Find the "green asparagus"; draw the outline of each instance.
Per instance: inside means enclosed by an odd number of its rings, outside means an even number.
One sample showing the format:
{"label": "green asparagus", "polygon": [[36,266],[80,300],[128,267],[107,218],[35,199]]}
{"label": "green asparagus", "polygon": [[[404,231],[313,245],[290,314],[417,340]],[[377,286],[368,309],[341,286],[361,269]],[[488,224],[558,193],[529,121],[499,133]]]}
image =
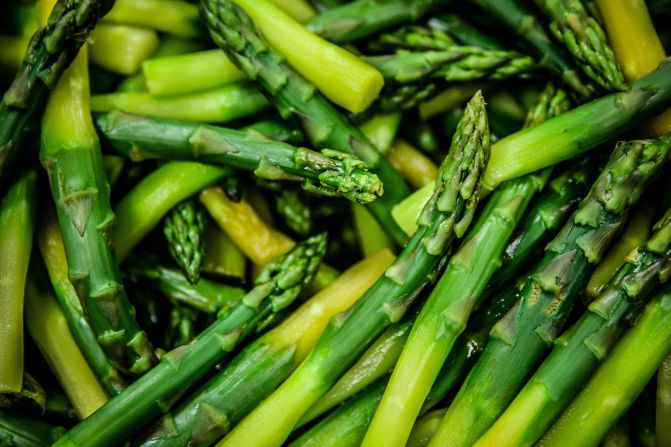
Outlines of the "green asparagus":
{"label": "green asparagus", "polygon": [[196,283],[200,277],[200,272],[204,255],[204,219],[202,210],[195,198],[180,203],[171,210],[164,220],[163,229],[171,256],[175,260],[190,283]]}

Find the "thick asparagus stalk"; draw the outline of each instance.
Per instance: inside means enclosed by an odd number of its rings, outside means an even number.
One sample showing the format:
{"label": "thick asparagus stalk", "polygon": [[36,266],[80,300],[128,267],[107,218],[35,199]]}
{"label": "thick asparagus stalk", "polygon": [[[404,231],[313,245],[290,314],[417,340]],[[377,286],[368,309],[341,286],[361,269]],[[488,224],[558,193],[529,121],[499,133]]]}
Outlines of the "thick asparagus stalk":
{"label": "thick asparagus stalk", "polygon": [[390,446],[404,446],[415,420],[443,364],[447,358],[457,338],[464,330],[471,314],[494,271],[500,266],[502,255],[514,230],[534,195],[543,188],[549,177],[549,172],[543,171],[536,175],[529,175],[504,184],[496,190],[460,247],[451,258],[444,273],[430,295],[415,322],[362,445],[368,447],[381,445]]}
{"label": "thick asparagus stalk", "polygon": [[225,446],[249,445],[262,446],[279,445],[285,440],[302,414],[324,394],[359,356],[387,327],[401,318],[429,280],[457,236],[463,235],[469,225],[478,200],[478,176],[481,166],[486,163],[488,136],[483,98],[478,92],[468,105],[453,140],[452,145],[436,179],[436,190],[418,221],[419,229],[410,240],[393,265],[389,267],[382,278],[374,284],[349,312],[333,319],[307,358],[277,390],[242,421],[219,445]]}
{"label": "thick asparagus stalk", "polygon": [[99,143],[90,117],[86,47],[84,47],[49,98],[42,125],[40,159],[49,175],[52,194],[56,206],[68,261],[68,275],[78,294],[99,342],[112,358],[127,371],[138,375],[148,370],[156,360],[150,342],[135,320],[134,311],[127,298],[113,250],[112,237],[115,220],[110,204],[109,187],[103,168]]}
{"label": "thick asparagus stalk", "polygon": [[629,255],[624,265],[618,270],[602,293],[590,305],[587,311],[576,324],[559,338],[553,351],[545,360],[501,416],[475,444],[480,447],[494,444],[504,446],[531,446],[540,438],[576,394],[610,350],[624,330],[633,308],[642,304],[651,290],[666,279],[665,270],[671,266],[671,210],[655,225],[652,236]]}
{"label": "thick asparagus stalk", "polygon": [[0,307],[2,311],[0,326],[0,393],[19,393],[22,387],[24,362],[23,323],[24,291],[29,262],[36,216],[37,202],[36,186],[37,180],[36,172],[28,171],[15,182],[0,202],[0,253],[2,253],[0,264]]}
{"label": "thick asparagus stalk", "polygon": [[159,46],[159,38],[156,31],[128,25],[101,23],[91,33],[90,57],[92,62],[112,72],[127,75],[132,75],[139,71],[144,60],[152,56]]}
{"label": "thick asparagus stalk", "polygon": [[320,292],[298,309],[281,324],[249,345],[225,368],[171,413],[166,415],[157,423],[144,433],[139,443],[144,446],[178,446],[186,444],[197,446],[209,445],[227,432],[241,419],[278,386],[305,357],[327,325],[330,318],[352,305],[380,276],[394,259],[388,250],[366,259],[349,268],[330,286]]}
{"label": "thick asparagus stalk", "polygon": [[257,279],[255,287],[233,307],[223,314],[190,344],[166,354],[160,363],[91,416],[66,433],[56,444],[63,446],[89,446],[116,445],[154,417],[168,410],[175,399],[181,392],[201,378],[256,329],[257,324],[272,314],[289,306],[305,286],[310,283],[325,252],[326,236],[322,234],[310,238],[298,245],[288,254],[277,258],[267,265]]}
{"label": "thick asparagus stalk", "polygon": [[608,163],[573,216],[548,245],[544,257],[522,289],[517,303],[492,329],[490,341],[451,405],[431,445],[470,445],[487,430],[514,397],[542,355],[547,352],[576,300],[584,288],[594,267],[601,259],[610,242],[617,236],[630,208],[641,195],[644,189],[659,171],[671,147],[671,138],[655,140],[637,141],[618,144]]}
{"label": "thick asparagus stalk", "polygon": [[283,58],[269,47],[260,37],[249,17],[229,0],[208,0],[203,2],[203,9],[213,40],[226,51],[230,58],[249,78],[254,80],[261,86],[284,117],[292,115],[301,123],[314,146],[318,148],[326,147],[356,155],[378,174],[385,187],[385,195],[370,205],[371,211],[389,234],[400,244],[405,243],[405,237],[393,221],[390,214],[392,206],[410,192],[403,180],[358,129],[354,126],[319,93],[315,91],[314,87],[295,73],[283,62]]}
{"label": "thick asparagus stalk", "polygon": [[164,232],[170,253],[179,266],[189,282],[196,283],[199,279],[204,256],[204,219],[202,210],[199,204],[194,198],[183,202],[174,207],[164,220]]}
{"label": "thick asparagus stalk", "polygon": [[577,0],[536,0],[536,4],[551,19],[550,28],[556,38],[561,41],[577,61],[584,72],[593,80],[607,90],[624,90],[626,86],[624,78],[602,27],[586,10],[583,4]]}
{"label": "thick asparagus stalk", "polygon": [[661,364],[671,348],[671,291],[666,285],[646,308],[634,327],[627,332],[581,392],[571,403],[561,416],[538,443],[543,446],[564,446],[569,445],[579,447],[597,445],[610,428],[624,413],[640,393]]}
{"label": "thick asparagus stalk", "polygon": [[79,48],[85,41],[88,34],[100,18],[112,7],[114,0],[100,0],[81,2],[73,0],[61,0],[55,6],[49,18],[47,26],[41,28],[34,34],[21,67],[14,80],[4,95],[0,105],[0,187],[7,184],[20,153],[26,130],[40,114],[50,90],[55,87],[61,75],[77,54]]}
{"label": "thick asparagus stalk", "polygon": [[375,200],[384,193],[382,184],[376,175],[366,171],[366,164],[353,155],[325,149],[320,153],[304,148],[297,148],[284,143],[269,140],[252,131],[238,131],[224,128],[178,121],[146,118],[117,113],[112,113],[98,118],[98,125],[105,136],[117,149],[129,155],[135,160],[151,158],[161,158],[191,160],[215,164],[222,164],[254,172],[257,177],[272,180],[291,180],[301,182],[304,189],[330,195],[342,195],[353,201],[365,203]]}
{"label": "thick asparagus stalk", "polygon": [[377,0],[356,0],[328,10],[313,17],[305,23],[307,29],[331,41],[341,43],[354,41],[370,35],[380,30],[407,22],[415,21],[430,12],[442,6],[453,4],[453,0],[418,0],[411,2],[400,0],[392,0],[381,2]]}

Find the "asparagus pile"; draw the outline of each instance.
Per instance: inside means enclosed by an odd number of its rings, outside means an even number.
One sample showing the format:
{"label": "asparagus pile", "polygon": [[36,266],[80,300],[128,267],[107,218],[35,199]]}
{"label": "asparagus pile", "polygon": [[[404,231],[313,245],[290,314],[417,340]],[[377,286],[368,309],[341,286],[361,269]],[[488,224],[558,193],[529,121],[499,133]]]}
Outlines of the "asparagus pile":
{"label": "asparagus pile", "polygon": [[10,0],[0,23],[0,262],[0,446],[334,446],[646,445],[671,446],[671,290],[671,179],[666,175],[671,149],[671,42],[663,26],[669,2],[634,0],[472,0],[281,0]]}

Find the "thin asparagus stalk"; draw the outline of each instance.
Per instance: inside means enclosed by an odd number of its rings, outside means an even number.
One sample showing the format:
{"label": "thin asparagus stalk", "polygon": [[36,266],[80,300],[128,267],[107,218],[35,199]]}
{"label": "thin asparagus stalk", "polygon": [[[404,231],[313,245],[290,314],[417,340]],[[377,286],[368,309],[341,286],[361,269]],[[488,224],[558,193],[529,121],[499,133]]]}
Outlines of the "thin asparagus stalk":
{"label": "thin asparagus stalk", "polygon": [[246,273],[247,260],[245,256],[232,241],[229,236],[225,233],[209,219],[206,219],[205,228],[205,250],[202,271],[212,275],[223,277],[236,278],[240,280],[244,280]]}
{"label": "thin asparagus stalk", "polygon": [[555,238],[547,245],[544,257],[522,289],[518,303],[492,328],[491,337],[484,351],[449,408],[439,430],[430,445],[448,445],[455,446],[470,445],[487,430],[515,396],[534,367],[550,347],[573,305],[584,288],[595,266],[601,259],[610,242],[615,239],[626,218],[627,212],[658,172],[671,146],[671,139],[635,141],[618,144],[606,166],[577,210]]}
{"label": "thin asparagus stalk", "polygon": [[376,175],[367,171],[365,163],[353,155],[326,149],[319,152],[270,140],[251,131],[241,131],[181,121],[154,119],[128,115],[121,113],[112,113],[98,118],[98,126],[115,148],[137,160],[156,158],[190,160],[229,166],[254,172],[257,177],[272,180],[291,180],[300,182],[304,189],[330,195],[341,195],[355,202],[367,203],[377,199],[383,192],[382,184]]}
{"label": "thin asparagus stalk", "polygon": [[659,368],[657,376],[656,420],[655,435],[657,447],[667,447],[671,446],[671,427],[669,427],[668,421],[671,420],[671,352],[663,362]]}
{"label": "thin asparagus stalk", "polygon": [[[148,59],[142,63],[142,71],[146,80],[146,84],[149,91],[153,96],[166,96],[181,95],[216,88],[231,83],[244,80],[245,76],[228,58],[224,53],[216,49],[192,53]],[[175,82],[176,78],[180,82]]]}
{"label": "thin asparagus stalk", "polygon": [[36,216],[37,199],[36,190],[37,176],[35,171],[28,171],[13,184],[0,203],[0,273],[0,306],[3,310],[0,325],[0,393],[19,393],[22,387],[24,362],[23,323],[24,291],[29,262]]}
{"label": "thin asparagus stalk", "polygon": [[70,332],[89,365],[110,397],[120,393],[127,386],[126,381],[115,367],[112,361],[100,345],[85,315],[77,294],[68,277],[68,266],[66,258],[64,245],[55,210],[51,207],[41,214],[37,234],[37,243],[49,276],[51,284],[61,309],[67,321]]}
{"label": "thin asparagus stalk", "polygon": [[101,94],[92,96],[91,101],[91,107],[94,112],[107,112],[111,110],[120,110],[124,112],[162,118],[177,119],[198,122],[212,122],[221,123],[253,115],[268,108],[268,103],[261,93],[251,85],[243,83],[231,83],[215,89],[178,96],[164,97],[155,97],[147,92],[136,92],[132,91]]}
{"label": "thin asparagus stalk", "polygon": [[90,57],[92,62],[112,72],[127,75],[131,75],[139,71],[143,61],[153,55],[159,45],[159,38],[156,31],[127,25],[101,23],[92,31],[91,36],[93,42],[90,46]]}
{"label": "thin asparagus stalk", "polygon": [[604,31],[600,24],[591,16],[590,16],[581,2],[576,0],[535,0],[536,5],[550,18],[550,28],[555,37],[563,43],[579,64],[583,71],[593,80],[607,90],[624,90],[626,86],[623,75],[608,42]]}
{"label": "thin asparagus stalk", "polygon": [[204,12],[213,40],[226,51],[231,59],[250,79],[254,79],[271,98],[283,117],[295,116],[305,130],[315,148],[329,148],[357,155],[375,172],[386,187],[384,196],[370,205],[371,212],[398,244],[405,243],[405,237],[392,220],[390,214],[391,207],[410,192],[404,181],[365,137],[360,130],[355,127],[319,93],[315,91],[313,86],[299,76],[283,63],[283,58],[269,47],[260,37],[249,17],[244,12],[227,0],[208,0],[203,3]]}
{"label": "thin asparagus stalk", "polygon": [[514,230],[534,195],[543,188],[549,177],[549,172],[543,170],[540,174],[526,176],[504,184],[493,194],[471,230],[449,262],[444,273],[433,290],[414,324],[362,445],[368,447],[383,445],[388,446],[403,446],[407,440],[415,420],[443,364],[447,358],[457,338],[465,329],[470,316],[494,271],[500,266],[502,255]]}
{"label": "thin asparagus stalk", "polygon": [[444,409],[438,409],[426,414],[415,422],[407,443],[407,447],[425,447],[429,442],[431,438],[437,429],[443,417],[446,410]]}
{"label": "thin asparagus stalk", "polygon": [[391,148],[388,155],[388,158],[393,167],[400,172],[412,187],[417,189],[434,182],[437,174],[438,168],[433,161],[404,140],[398,139]]}
{"label": "thin asparagus stalk", "polygon": [[376,114],[361,124],[359,128],[368,139],[380,153],[387,155],[394,142],[400,126],[402,115],[398,112]]}
{"label": "thin asparagus stalk", "polygon": [[135,320],[134,311],[126,295],[114,254],[111,236],[114,230],[115,218],[109,201],[109,186],[103,170],[100,148],[90,115],[89,102],[89,91],[86,47],[84,47],[52,93],[48,101],[42,123],[40,160],[49,175],[52,196],[56,206],[68,262],[68,275],[81,301],[100,344],[121,367],[135,375],[139,375],[151,368],[156,359],[150,342]]}
{"label": "thin asparagus stalk", "polygon": [[105,17],[106,21],[129,24],[152,29],[184,38],[198,38],[204,35],[204,31],[197,7],[189,2],[178,0],[117,0],[115,5]]}
{"label": "thin asparagus stalk", "polygon": [[57,3],[49,17],[48,25],[41,28],[34,34],[21,67],[14,80],[5,93],[0,104],[0,188],[7,184],[20,155],[26,130],[40,114],[47,98],[49,90],[55,87],[62,73],[74,59],[80,47],[99,19],[112,7],[114,0],[101,0],[82,2],[71,0],[62,0]]}
{"label": "thin asparagus stalk", "polygon": [[374,0],[356,0],[328,10],[317,15],[304,23],[307,29],[331,41],[339,43],[351,42],[368,36],[386,28],[390,28],[403,23],[415,21],[439,7],[453,4],[453,0],[418,0],[410,3],[402,0],[392,0],[381,2]]}
{"label": "thin asparagus stalk", "polygon": [[590,305],[587,312],[566,332],[557,340],[554,350],[545,360],[505,411],[475,444],[480,447],[494,444],[505,446],[531,446],[539,439],[570,402],[610,350],[624,330],[633,308],[644,303],[650,291],[666,279],[664,271],[671,265],[671,210],[655,225],[653,235],[630,254],[603,291]]}
{"label": "thin asparagus stalk", "polygon": [[309,355],[293,374],[269,397],[242,421],[219,445],[223,446],[254,445],[259,447],[278,445],[284,441],[300,418],[337,380],[345,371],[389,325],[399,321],[431,277],[457,236],[462,236],[469,225],[478,200],[478,173],[487,159],[488,132],[483,98],[478,92],[468,105],[446,158],[443,162],[436,181],[436,192],[426,206],[418,222],[420,227],[382,278],[374,284],[349,312],[333,319]]}
{"label": "thin asparagus stalk", "polygon": [[144,236],[149,233],[176,204],[209,186],[231,176],[232,172],[228,169],[191,162],[171,162],[163,165],[144,178],[116,204],[115,213],[117,218],[116,233],[116,250],[117,258],[122,262]]}
{"label": "thin asparagus stalk", "polygon": [[193,284],[199,281],[204,255],[204,221],[203,212],[197,200],[191,199],[180,203],[170,211],[164,220],[164,234],[168,243],[168,248],[173,258],[180,267],[186,279]]}
{"label": "thin asparagus stalk", "polygon": [[196,283],[191,283],[185,279],[183,274],[177,270],[159,265],[156,259],[147,254],[142,255],[130,260],[125,267],[125,272],[131,281],[136,282],[140,280],[149,281],[150,286],[166,297],[178,303],[184,304],[190,307],[209,314],[216,314],[242,298],[246,294],[243,289],[226,285],[202,278]]}
{"label": "thin asparagus stalk", "polygon": [[289,447],[356,447],[360,446],[365,434],[383,393],[386,380],[382,379],[368,387],[362,392],[349,400],[344,404],[297,439],[289,444]]}
{"label": "thin asparagus stalk", "polygon": [[233,307],[224,313],[191,343],[165,355],[160,363],[95,413],[67,432],[55,445],[60,446],[108,446],[116,445],[154,417],[166,412],[179,394],[201,378],[255,330],[258,323],[269,316],[289,306],[307,284],[311,281],[325,251],[326,241],[325,234],[310,238],[299,244],[288,254],[277,258],[267,265],[257,279],[255,287]]}
{"label": "thin asparagus stalk", "polygon": [[26,287],[26,324],[28,332],[35,342],[66,393],[78,416],[82,419],[86,418],[105,403],[109,399],[83,356],[69,330],[65,316],[54,298],[43,267],[36,259],[28,276]]}
{"label": "thin asparagus stalk", "polygon": [[58,439],[65,430],[63,427],[57,426],[41,419],[35,419],[24,416],[12,410],[0,409],[0,444],[7,446],[36,447],[42,447],[50,445]]}
{"label": "thin asparagus stalk", "polygon": [[330,318],[351,306],[378,279],[393,260],[391,252],[383,251],[356,264],[348,269],[331,285],[320,292],[298,309],[281,324],[250,344],[225,368],[171,413],[166,415],[157,423],[144,433],[139,443],[144,446],[177,446],[187,444],[197,446],[209,445],[227,432],[240,420],[279,385],[305,357],[327,325]]}
{"label": "thin asparagus stalk", "polygon": [[529,8],[517,0],[470,0],[474,3],[491,14],[528,45],[536,54],[539,59],[540,64],[555,72],[565,83],[583,97],[590,97],[593,93],[593,87],[583,82],[575,68],[565,54],[557,48],[539,20]]}
{"label": "thin asparagus stalk", "polygon": [[352,204],[352,217],[359,242],[360,250],[363,256],[368,256],[384,249],[394,250],[394,246],[393,242],[382,228],[370,213],[364,206],[356,204]]}
{"label": "thin asparagus stalk", "polygon": [[626,333],[578,396],[574,399],[561,416],[538,443],[543,446],[590,446],[598,444],[611,426],[620,418],[640,393],[671,350],[671,291],[666,285],[646,308],[634,327]]}

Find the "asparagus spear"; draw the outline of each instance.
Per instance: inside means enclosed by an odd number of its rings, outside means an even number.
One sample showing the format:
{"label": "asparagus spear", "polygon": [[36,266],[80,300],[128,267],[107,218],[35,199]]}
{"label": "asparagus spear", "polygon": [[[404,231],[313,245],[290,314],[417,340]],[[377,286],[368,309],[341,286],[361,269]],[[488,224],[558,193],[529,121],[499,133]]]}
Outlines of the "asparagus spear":
{"label": "asparagus spear", "polygon": [[415,424],[408,440],[407,447],[425,447],[429,442],[431,438],[437,429],[443,417],[446,410],[443,408],[431,412],[418,419]]}
{"label": "asparagus spear", "polygon": [[577,61],[584,72],[593,80],[607,90],[624,90],[626,86],[623,75],[619,67],[612,50],[609,45],[604,31],[600,24],[587,12],[583,4],[578,0],[536,0],[535,2],[538,6],[550,19],[550,28],[555,37],[563,43]]}
{"label": "asparagus spear", "polygon": [[537,362],[550,347],[577,298],[584,288],[593,269],[623,225],[628,210],[641,195],[644,189],[659,171],[671,146],[671,138],[666,139],[635,141],[618,144],[609,161],[576,212],[559,233],[547,246],[544,257],[522,289],[518,302],[492,329],[490,341],[451,405],[431,445],[470,445],[486,431],[513,398]]}
{"label": "asparagus spear", "polygon": [[0,409],[0,444],[4,446],[13,447],[42,447],[53,444],[66,429],[41,419],[36,419],[30,418],[12,410]]}
{"label": "asparagus spear", "polygon": [[578,447],[596,445],[609,429],[624,413],[647,384],[671,349],[671,289],[666,285],[647,306],[634,327],[625,334],[585,387],[540,441],[540,445],[549,446],[564,446],[569,445]]}
{"label": "asparagus spear", "polygon": [[199,280],[201,267],[204,255],[204,221],[202,209],[194,198],[182,202],[175,206],[164,220],[163,230],[167,241],[170,254],[180,267],[188,281],[193,284]]}
{"label": "asparagus spear", "polygon": [[431,293],[415,322],[362,445],[367,447],[380,445],[391,446],[405,444],[423,403],[457,338],[464,330],[471,314],[494,271],[499,267],[503,253],[510,237],[534,195],[543,188],[549,177],[549,171],[543,171],[539,174],[526,176],[506,183],[497,189],[478,218],[473,227],[449,262],[444,273]]}
{"label": "asparagus spear", "polygon": [[283,117],[293,115],[301,123],[313,145],[318,148],[326,147],[356,155],[378,174],[386,189],[385,195],[371,205],[371,211],[389,234],[400,244],[405,243],[405,237],[390,217],[391,207],[410,192],[402,179],[357,128],[352,124],[307,82],[290,69],[283,61],[282,57],[271,49],[260,37],[249,17],[229,0],[205,0],[203,4],[203,10],[213,40],[226,51],[230,58],[250,79],[254,79],[269,96]]}
{"label": "asparagus spear", "polygon": [[151,368],[156,359],[148,339],[135,320],[134,311],[127,298],[114,255],[111,237],[114,229],[114,218],[109,199],[109,187],[103,169],[99,143],[90,117],[86,47],[84,47],[49,98],[42,125],[40,159],[49,176],[52,195],[56,206],[68,261],[68,275],[78,294],[100,344],[119,365],[131,373],[138,375]]}
{"label": "asparagus spear", "polygon": [[411,51],[436,51],[447,50],[457,45],[456,41],[443,29],[418,25],[407,25],[396,30],[390,31],[383,33],[373,40],[369,41],[367,45],[372,51],[384,53],[391,53],[403,49]]}
{"label": "asparagus spear", "polygon": [[282,189],[274,191],[275,205],[276,211],[283,220],[284,224],[296,234],[305,236],[311,232],[313,223],[311,208],[297,189]]}
{"label": "asparagus spear", "polygon": [[201,378],[255,330],[258,323],[270,315],[289,306],[305,286],[310,283],[325,252],[326,240],[324,233],[312,237],[299,244],[288,254],[275,259],[265,267],[256,280],[256,286],[232,308],[224,313],[191,343],[165,355],[160,363],[94,414],[66,433],[56,444],[62,446],[88,446],[116,445],[155,416],[167,411],[174,400],[181,392]]}
{"label": "asparagus spear", "polygon": [[0,325],[0,393],[19,393],[22,387],[24,361],[23,324],[24,290],[32,243],[36,214],[37,201],[36,190],[37,176],[34,171],[28,171],[15,182],[0,202],[0,252],[2,256],[0,263],[0,306],[3,310]]}
{"label": "asparagus spear", "polygon": [[307,29],[331,41],[340,43],[351,42],[368,36],[380,30],[407,22],[415,21],[440,7],[453,4],[453,0],[416,0],[412,2],[408,2],[401,0],[389,0],[382,2],[375,0],[356,0],[321,13],[304,23]]}
{"label": "asparagus spear", "polygon": [[320,292],[298,309],[281,324],[249,345],[221,372],[214,377],[171,413],[166,415],[143,435],[139,443],[144,446],[176,446],[188,444],[194,446],[209,445],[227,432],[240,420],[279,385],[306,356],[332,316],[347,309],[376,281],[393,260],[392,253],[385,251],[366,259],[349,268],[330,286]]}
{"label": "asparagus spear", "polygon": [[99,0],[82,2],[73,0],[60,0],[53,9],[46,27],[42,27],[34,34],[21,67],[0,103],[0,187],[6,185],[18,160],[22,148],[26,130],[39,115],[50,90],[55,87],[61,75],[76,56],[79,48],[85,41],[88,34],[100,18],[112,7],[114,0]]}
{"label": "asparagus spear", "polygon": [[211,126],[170,120],[145,118],[113,112],[98,119],[98,126],[115,148],[129,155],[135,160],[150,158],[165,158],[202,161],[207,163],[224,164],[237,168],[252,171],[259,177],[271,180],[291,180],[301,182],[304,189],[330,195],[341,195],[353,201],[365,203],[373,201],[383,194],[382,184],[376,175],[368,172],[364,163],[353,155],[325,149],[319,153],[303,148],[297,148],[284,143],[271,141],[251,131],[246,132]]}
{"label": "asparagus spear", "polygon": [[539,439],[568,404],[618,339],[631,315],[633,308],[642,304],[651,290],[666,279],[664,271],[671,265],[671,211],[667,211],[666,215],[653,227],[653,235],[631,253],[603,291],[590,305],[587,312],[566,332],[556,341],[556,346],[501,416],[477,442],[475,446],[498,445],[507,446],[520,445],[531,446]]}
{"label": "asparagus spear", "polygon": [[436,182],[436,191],[418,220],[419,228],[393,264],[385,273],[347,313],[333,319],[307,358],[277,390],[242,421],[222,442],[221,446],[251,445],[260,446],[278,445],[284,441],[304,412],[337,381],[340,376],[387,327],[401,318],[429,280],[456,238],[463,234],[469,225],[478,200],[478,175],[481,167],[486,163],[489,138],[483,99],[479,91],[468,105],[455,135],[449,152],[442,164]]}

